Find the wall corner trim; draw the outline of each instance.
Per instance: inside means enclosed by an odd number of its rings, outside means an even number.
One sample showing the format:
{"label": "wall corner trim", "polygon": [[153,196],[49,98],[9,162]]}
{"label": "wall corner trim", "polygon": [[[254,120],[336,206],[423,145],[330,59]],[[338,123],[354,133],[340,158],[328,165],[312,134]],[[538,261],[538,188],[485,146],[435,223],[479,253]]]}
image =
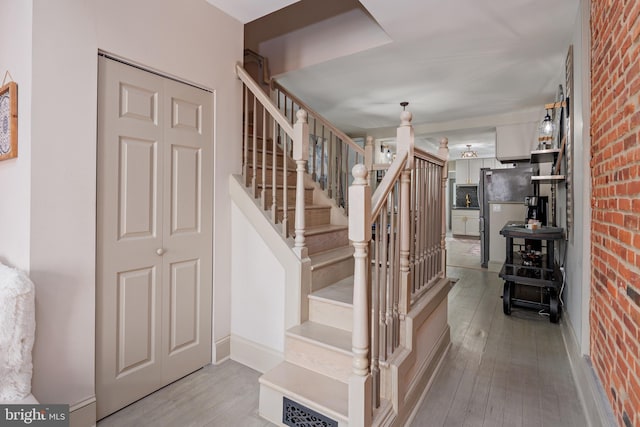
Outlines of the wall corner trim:
{"label": "wall corner trim", "polygon": [[588,427],[614,427],[617,425],[610,405],[605,395],[600,382],[596,376],[588,356],[582,355],[577,341],[566,319],[563,319],[560,326],[563,340],[568,357],[571,371],[587,421]]}

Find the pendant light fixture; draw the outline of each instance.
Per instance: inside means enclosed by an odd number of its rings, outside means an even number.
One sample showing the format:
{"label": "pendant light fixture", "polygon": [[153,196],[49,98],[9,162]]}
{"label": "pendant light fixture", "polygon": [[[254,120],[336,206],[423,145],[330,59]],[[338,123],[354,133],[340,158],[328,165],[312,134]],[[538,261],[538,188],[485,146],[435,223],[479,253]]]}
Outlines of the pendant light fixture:
{"label": "pendant light fixture", "polygon": [[473,150],[471,150],[471,144],[466,144],[467,149],[461,153],[461,158],[478,158],[477,151]]}
{"label": "pendant light fixture", "polygon": [[551,143],[553,139],[553,135],[555,126],[550,116],[548,108],[546,114],[539,127],[539,135],[538,139],[540,147],[538,148],[550,148]]}

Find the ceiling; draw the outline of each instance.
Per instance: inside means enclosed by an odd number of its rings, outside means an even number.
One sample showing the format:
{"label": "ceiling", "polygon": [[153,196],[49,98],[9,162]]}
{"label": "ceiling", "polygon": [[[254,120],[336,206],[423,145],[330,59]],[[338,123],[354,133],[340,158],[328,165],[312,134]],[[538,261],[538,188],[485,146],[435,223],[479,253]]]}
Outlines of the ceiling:
{"label": "ceiling", "polygon": [[[414,125],[431,124],[455,122],[457,127],[437,126],[438,132],[416,132],[417,139],[427,144],[436,142],[441,136],[447,136],[455,150],[462,151],[469,142],[481,154],[493,155],[495,131],[489,118],[484,124],[480,117],[492,117],[527,110],[539,110],[539,117],[544,116],[543,104],[552,101],[564,74],[564,61],[571,40],[580,0],[393,0],[360,0],[364,14],[350,25],[344,16],[325,19],[315,25],[322,25],[326,46],[316,45],[317,55],[311,59],[299,59],[299,68],[282,70],[276,75],[280,83],[345,132],[356,135],[383,133],[377,130],[394,128],[399,123],[400,101],[408,101]],[[206,0],[245,23],[297,2],[291,0]],[[277,39],[282,47],[284,34],[264,42],[266,48]],[[465,129],[465,120],[484,125]],[[304,40],[305,35],[299,28],[294,38]],[[371,42],[350,43],[357,37]]]}

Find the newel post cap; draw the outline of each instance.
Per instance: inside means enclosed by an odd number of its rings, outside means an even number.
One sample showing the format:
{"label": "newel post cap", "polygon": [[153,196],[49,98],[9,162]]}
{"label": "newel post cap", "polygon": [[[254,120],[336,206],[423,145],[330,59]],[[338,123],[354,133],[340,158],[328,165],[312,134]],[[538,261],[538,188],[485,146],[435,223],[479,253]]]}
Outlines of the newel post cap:
{"label": "newel post cap", "polygon": [[352,169],[352,174],[354,178],[353,185],[364,185],[368,184],[367,180],[368,170],[366,166],[362,164],[356,164]]}

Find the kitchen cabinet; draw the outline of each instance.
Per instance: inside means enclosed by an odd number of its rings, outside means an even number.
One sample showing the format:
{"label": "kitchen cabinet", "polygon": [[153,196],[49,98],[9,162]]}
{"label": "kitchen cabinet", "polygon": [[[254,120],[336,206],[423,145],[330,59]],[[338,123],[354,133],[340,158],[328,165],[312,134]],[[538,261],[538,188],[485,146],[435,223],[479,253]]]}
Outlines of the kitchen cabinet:
{"label": "kitchen cabinet", "polygon": [[479,210],[469,209],[454,209],[452,212],[452,234],[459,236],[467,236],[478,237],[480,236],[479,227]]}
{"label": "kitchen cabinet", "polygon": [[460,159],[456,160],[456,184],[478,184],[479,180],[480,170],[482,168],[494,168],[494,158],[488,158],[484,159]]}

